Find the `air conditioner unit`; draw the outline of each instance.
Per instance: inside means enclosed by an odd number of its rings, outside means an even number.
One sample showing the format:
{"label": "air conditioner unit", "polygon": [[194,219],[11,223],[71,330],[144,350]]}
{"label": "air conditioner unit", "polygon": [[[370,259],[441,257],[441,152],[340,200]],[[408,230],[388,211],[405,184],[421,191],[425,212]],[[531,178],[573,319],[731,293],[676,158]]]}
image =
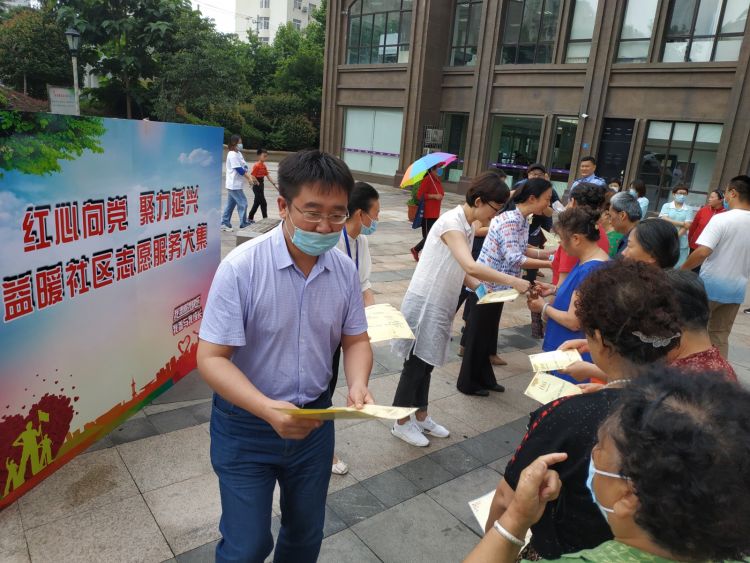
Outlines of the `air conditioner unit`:
{"label": "air conditioner unit", "polygon": [[303,6],[302,5],[301,10],[303,13],[307,13],[308,12],[308,8],[307,6]]}

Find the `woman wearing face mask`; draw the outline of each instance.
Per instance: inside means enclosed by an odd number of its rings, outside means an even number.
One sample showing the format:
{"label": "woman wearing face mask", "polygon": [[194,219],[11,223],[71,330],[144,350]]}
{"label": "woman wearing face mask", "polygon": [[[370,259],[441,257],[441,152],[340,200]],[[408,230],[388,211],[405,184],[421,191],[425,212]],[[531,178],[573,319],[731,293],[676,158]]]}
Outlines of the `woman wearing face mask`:
{"label": "woman wearing face mask", "polygon": [[[542,178],[528,180],[516,190],[512,199],[513,208],[505,211],[493,220],[477,261],[498,271],[520,278],[522,269],[550,268],[550,251],[529,247],[529,216],[542,214],[549,206],[553,189],[550,182]],[[503,303],[477,305],[478,296],[474,294],[467,299],[469,314],[462,339],[465,343],[463,359],[456,387],[460,392],[471,395],[488,396],[490,391],[503,392],[505,387],[497,383],[492,366],[497,350],[498,329],[503,307]],[[508,289],[508,284],[484,283],[487,293]]]}
{"label": "woman wearing face mask", "polygon": [[691,206],[687,205],[686,201],[688,190],[686,186],[681,184],[674,187],[672,191],[673,195],[673,201],[665,203],[658,217],[669,222],[677,228],[680,242],[680,257],[675,267],[678,268],[685,262],[689,253],[689,246],[687,233],[690,227],[696,211]]}
{"label": "woman wearing face mask", "polygon": [[[356,182],[349,198],[348,211],[349,216],[342,231],[337,245],[338,249],[349,256],[354,262],[358,271],[363,301],[365,307],[375,304],[370,278],[372,263],[367,235],[372,235],[376,231],[380,209],[379,194],[371,185],[363,182]],[[329,386],[331,397],[335,391],[337,385],[341,351],[340,344],[334,354],[332,366],[332,379]],[[334,454],[332,465],[332,473],[338,475],[345,475],[348,471],[348,465]]]}
{"label": "woman wearing face mask", "polygon": [[[698,238],[705,228],[712,217],[717,214],[722,213],[726,210],[724,206],[724,195],[722,191],[717,189],[712,191],[709,195],[706,205],[700,208],[697,212],[688,230],[688,242],[691,254],[697,247],[697,242]],[[696,271],[700,270],[699,266]]]}
{"label": "woman wearing face mask", "polygon": [[[542,347],[544,351],[554,351],[565,341],[583,336],[580,324],[575,312],[575,307],[578,286],[590,275],[609,260],[608,253],[598,246],[600,230],[597,224],[601,213],[586,207],[568,209],[560,214],[556,228],[561,240],[561,247],[568,255],[577,259],[578,263],[557,289],[554,299],[547,304],[543,296],[530,296],[528,306],[531,311],[540,313],[543,319],[547,320],[546,332]],[[566,375],[555,373],[561,378],[575,382]]]}
{"label": "woman wearing face mask", "polygon": [[649,202],[648,198],[645,197],[646,193],[646,186],[644,180],[636,179],[631,182],[628,192],[636,198],[641,208],[641,219],[645,219],[647,217]]}
{"label": "woman wearing face mask", "polygon": [[580,349],[590,352],[596,364],[603,372],[607,387],[599,392],[566,397],[540,408],[530,415],[529,430],[508,465],[494,496],[487,526],[488,533],[493,522],[504,513],[512,501],[523,470],[539,456],[560,451],[568,452],[568,458],[556,467],[564,485],[560,497],[547,505],[542,516],[532,528],[531,548],[544,558],[555,559],[562,555],[593,547],[612,538],[611,532],[592,500],[586,485],[591,448],[595,445],[597,428],[611,411],[625,382],[646,365],[663,363],[669,351],[679,344],[678,307],[668,280],[659,269],[646,264],[618,259],[609,263],[591,274],[579,287],[576,310],[587,344]]}
{"label": "woman wearing face mask", "polygon": [[423,248],[430,230],[440,216],[442,198],[444,198],[444,190],[440,178],[442,174],[441,164],[431,167],[421,182],[417,194],[417,201],[424,199],[424,214],[421,227],[422,233],[422,240],[414,247],[409,249],[415,261],[419,261],[419,255]]}
{"label": "woman wearing face mask", "polygon": [[[750,491],[747,485],[747,469],[750,465],[750,425],[746,424],[750,393],[711,374],[701,373],[689,377],[677,370],[650,368],[626,387],[617,407],[600,427],[587,470],[587,489],[611,531],[613,539],[575,554],[566,555],[564,561],[667,563],[671,561],[744,561],[750,554]],[[487,562],[510,563],[515,561],[526,531],[565,494],[565,485],[558,473],[561,465],[571,458],[564,453],[553,453],[535,460],[524,470],[515,498],[501,518],[492,520],[487,534],[465,561],[469,563]]]}
{"label": "woman wearing face mask", "polygon": [[434,367],[442,365],[446,362],[451,331],[456,310],[457,296],[462,284],[475,290],[482,281],[511,286],[523,294],[530,286],[528,281],[497,271],[485,265],[475,262],[471,255],[471,245],[474,234],[472,225],[476,221],[485,222],[500,212],[509,195],[509,188],[494,172],[487,172],[475,178],[466,195],[466,202],[443,214],[430,231],[421,257],[402,302],[401,310],[415,336],[415,340],[392,341],[392,350],[405,359],[404,365],[393,402],[394,406],[419,408],[416,415],[395,422],[391,431],[394,436],[414,446],[426,446],[430,444],[424,433],[437,437],[448,437],[449,431],[431,419],[428,413],[428,398],[431,374]]}
{"label": "woman wearing face mask", "polygon": [[247,164],[241,152],[243,147],[241,136],[235,134],[230,137],[227,154],[225,176],[226,174],[225,186],[228,197],[221,221],[221,231],[232,231],[231,216],[236,206],[239,216],[240,222],[239,229],[244,228],[251,223],[246,222],[248,202],[243,190],[246,183],[254,184],[257,180],[249,173]]}

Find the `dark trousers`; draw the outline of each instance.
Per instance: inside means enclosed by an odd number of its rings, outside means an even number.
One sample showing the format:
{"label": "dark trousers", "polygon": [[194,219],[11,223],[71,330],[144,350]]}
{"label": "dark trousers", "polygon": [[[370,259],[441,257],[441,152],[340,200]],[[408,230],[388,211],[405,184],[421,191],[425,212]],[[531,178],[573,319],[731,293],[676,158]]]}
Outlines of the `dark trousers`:
{"label": "dark trousers", "polygon": [[[216,548],[216,562],[263,562],[273,548],[271,527],[273,492],[277,480],[280,486],[281,525],[274,556],[275,562],[316,562],[322,542],[326,499],[334,447],[334,425],[329,420],[302,440],[288,440],[281,438],[267,422],[228,402],[215,394],[210,429],[211,440],[210,451],[212,465],[218,477],[222,511],[219,527],[222,537]],[[325,392],[317,401],[305,406],[311,408],[327,408],[332,403]]]}
{"label": "dark trousers", "polygon": [[427,236],[432,227],[437,220],[438,219],[432,219],[424,218],[421,225],[422,233],[422,239],[414,248],[418,253],[422,250],[426,241]]}
{"label": "dark trousers", "polygon": [[464,354],[457,382],[457,389],[464,393],[472,393],[481,389],[488,389],[494,387],[497,383],[489,357],[497,352],[498,327],[503,307],[503,303],[495,304],[474,305],[471,309],[464,332]]}
{"label": "dark trousers", "polygon": [[462,319],[465,324],[461,333],[460,346],[465,347],[466,341],[468,322],[472,309],[476,307],[478,299],[476,293],[469,291],[464,288],[463,292],[465,292],[465,306],[462,315]]}
{"label": "dark trousers", "polygon": [[409,356],[405,361],[393,402],[393,406],[408,407],[417,407],[421,410],[427,410],[429,390],[431,375],[434,367],[417,357],[412,351]]}
{"label": "dark trousers", "polygon": [[334,353],[332,361],[332,376],[331,380],[329,384],[329,390],[331,398],[332,398],[335,391],[337,385],[339,368],[341,355],[342,351],[342,347],[340,343]]}
{"label": "dark trousers", "polygon": [[258,185],[253,185],[252,189],[254,196],[254,201],[251,209],[249,213],[249,219],[250,221],[254,220],[255,213],[260,207],[262,218],[268,218],[267,207],[267,202],[264,193],[264,178],[258,178]]}

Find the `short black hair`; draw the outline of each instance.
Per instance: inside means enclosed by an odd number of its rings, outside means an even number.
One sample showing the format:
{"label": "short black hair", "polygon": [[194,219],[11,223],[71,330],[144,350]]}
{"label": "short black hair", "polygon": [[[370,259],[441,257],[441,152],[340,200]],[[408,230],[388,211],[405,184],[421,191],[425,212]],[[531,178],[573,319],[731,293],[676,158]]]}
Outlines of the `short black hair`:
{"label": "short black hair", "polygon": [[510,189],[500,175],[493,171],[487,171],[477,176],[473,179],[465,196],[467,204],[474,208],[477,197],[484,203],[493,202],[502,205],[506,203],[510,194]]}
{"label": "short black hair", "polygon": [[679,324],[687,330],[707,331],[710,313],[708,298],[704,284],[700,277],[693,271],[671,269],[666,271],[679,307]]}
{"label": "short black hair", "polygon": [[606,187],[600,185],[587,182],[581,182],[571,189],[570,194],[570,198],[576,201],[577,205],[589,207],[596,210],[602,211],[605,206],[606,200],[605,196],[607,191]]}
{"label": "short black hair", "polygon": [[674,194],[678,191],[683,190],[687,192],[689,192],[688,186],[686,184],[680,183],[679,183],[672,188],[672,194]]}
{"label": "short black hair", "polygon": [[543,178],[534,178],[526,181],[516,190],[512,199],[513,203],[517,204],[526,202],[531,196],[539,198],[544,193],[552,188],[552,184],[547,180]]}
{"label": "short black hair", "polygon": [[264,148],[258,148],[256,152],[259,157],[262,154],[268,154],[268,151]]}
{"label": "short black hair", "polygon": [[639,222],[629,236],[635,236],[637,240],[646,252],[654,258],[659,266],[664,269],[673,268],[679,260],[680,252],[680,244],[677,230],[674,225],[662,219],[656,218],[648,218]]}
{"label": "short black hair", "polygon": [[580,158],[580,163],[587,161],[591,162],[594,166],[598,165],[596,159],[592,156],[590,155]]}
{"label": "short black hair", "polygon": [[348,210],[350,216],[354,214],[358,209],[368,213],[375,201],[379,200],[379,194],[376,189],[369,184],[364,182],[359,181],[354,184],[354,187],[349,197]]}
{"label": "short black hair", "polygon": [[750,202],[750,176],[746,175],[740,175],[731,179],[729,183],[729,189],[734,189],[737,193],[741,201],[746,202]]}
{"label": "short black hair", "polygon": [[282,160],[278,169],[278,186],[280,195],[290,203],[297,196],[304,185],[309,185],[326,194],[338,190],[345,192],[348,199],[354,186],[354,180],[348,167],[340,158],[318,150],[305,150],[291,154]]}
{"label": "short black hair", "polygon": [[638,197],[645,197],[646,191],[646,185],[644,181],[640,179],[636,179],[631,182],[630,187],[636,191]]}
{"label": "short black hair", "polygon": [[[668,280],[662,271],[653,265],[629,260],[615,260],[606,264],[589,275],[577,288],[576,315],[585,334],[592,335],[598,330],[605,344],[611,348],[620,356],[637,365],[644,365],[664,359],[669,351],[679,345],[680,326],[678,322],[678,306]],[[648,342],[648,338],[671,339],[665,346],[657,346]]]}
{"label": "short black hair", "polygon": [[579,234],[584,236],[591,241],[597,241],[600,237],[600,231],[597,223],[601,217],[601,212],[589,207],[579,207],[567,209],[558,215],[557,230],[561,231],[568,235]]}
{"label": "short black hair", "polygon": [[638,498],[638,505],[634,517],[635,522],[657,545],[684,561],[740,561],[750,555],[750,488],[747,481],[750,470],[750,418],[747,413],[750,406],[750,393],[737,384],[726,381],[720,374],[707,372],[689,373],[673,368],[651,366],[624,387],[614,411],[602,425],[602,435],[611,438],[620,458],[619,473],[629,479]]}
{"label": "short black hair", "polygon": [[610,178],[607,183],[608,183],[608,185],[614,183],[621,187],[622,187],[622,182],[620,178]]}
{"label": "short black hair", "polygon": [[539,170],[545,174],[547,173],[547,169],[546,168],[542,163],[537,162],[530,165],[527,170],[527,174],[533,170]]}

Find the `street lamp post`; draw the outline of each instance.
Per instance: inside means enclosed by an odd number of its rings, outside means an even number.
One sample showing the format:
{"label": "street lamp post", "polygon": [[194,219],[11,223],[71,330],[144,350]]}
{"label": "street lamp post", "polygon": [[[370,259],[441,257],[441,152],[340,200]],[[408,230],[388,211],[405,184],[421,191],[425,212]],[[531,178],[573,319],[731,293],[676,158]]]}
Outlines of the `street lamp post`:
{"label": "street lamp post", "polygon": [[68,28],[65,33],[72,60],[73,73],[74,91],[76,110],[76,114],[80,116],[79,87],[78,83],[77,60],[77,55],[80,44],[80,33],[76,30],[72,28]]}

